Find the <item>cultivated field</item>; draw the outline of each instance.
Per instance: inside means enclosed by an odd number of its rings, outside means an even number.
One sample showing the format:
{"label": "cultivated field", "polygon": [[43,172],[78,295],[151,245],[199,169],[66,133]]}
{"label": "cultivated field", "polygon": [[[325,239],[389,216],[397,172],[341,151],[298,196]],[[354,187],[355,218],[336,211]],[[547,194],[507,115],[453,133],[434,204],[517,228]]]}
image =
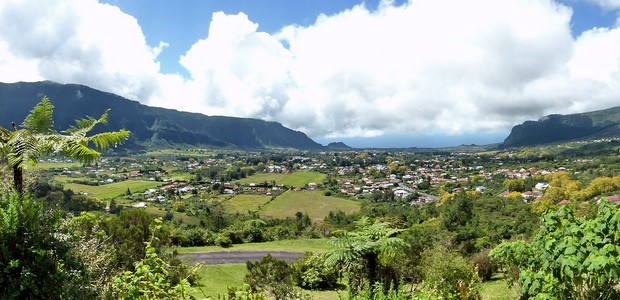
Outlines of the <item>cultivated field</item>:
{"label": "cultivated field", "polygon": [[313,221],[321,221],[328,215],[330,211],[336,211],[340,210],[348,214],[360,211],[360,203],[356,201],[334,197],[324,196],[321,191],[287,191],[275,199],[264,206],[258,213],[265,218],[281,218],[294,217],[296,212],[307,213]]}

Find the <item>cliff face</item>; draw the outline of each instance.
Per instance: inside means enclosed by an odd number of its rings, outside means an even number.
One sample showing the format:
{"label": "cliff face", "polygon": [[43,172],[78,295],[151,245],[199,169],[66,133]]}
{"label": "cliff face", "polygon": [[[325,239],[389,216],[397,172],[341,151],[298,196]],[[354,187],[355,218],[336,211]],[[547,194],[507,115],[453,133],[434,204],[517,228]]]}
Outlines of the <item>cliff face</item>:
{"label": "cliff face", "polygon": [[99,117],[106,109],[112,109],[108,125],[99,127],[100,131],[117,130],[124,127],[133,133],[128,145],[130,147],[142,147],[160,144],[179,144],[247,149],[282,148],[291,148],[305,150],[319,150],[324,148],[301,132],[292,130],[276,122],[270,122],[254,119],[204,115],[148,106],[124,98],[117,95],[100,91],[81,85],[68,84],[64,85],[51,82],[38,82],[30,83],[21,82],[8,84],[0,82],[0,125],[7,127],[13,122],[20,124],[32,108],[43,96],[47,96],[55,106],[54,115],[55,125],[58,130],[63,130],[74,124],[74,120],[87,116]]}
{"label": "cliff face", "polygon": [[619,123],[620,125],[620,107],[614,107],[609,109],[578,114],[566,115],[558,115],[556,114],[543,117],[537,121],[527,121],[522,124],[514,126],[510,134],[504,141],[502,147],[514,147],[540,144],[563,141],[582,138],[620,136]]}

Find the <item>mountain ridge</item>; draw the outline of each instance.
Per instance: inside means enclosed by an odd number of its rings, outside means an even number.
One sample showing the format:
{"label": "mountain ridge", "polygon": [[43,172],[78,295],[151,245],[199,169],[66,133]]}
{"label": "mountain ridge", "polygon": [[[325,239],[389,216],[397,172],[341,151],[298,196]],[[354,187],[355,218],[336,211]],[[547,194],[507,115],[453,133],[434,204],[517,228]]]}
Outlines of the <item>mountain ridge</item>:
{"label": "mountain ridge", "polygon": [[142,104],[137,101],[124,98],[118,95],[77,84],[62,84],[49,81],[33,82],[0,83],[0,126],[8,127],[13,122],[20,123],[44,95],[55,105],[54,116],[55,127],[59,130],[63,130],[74,124],[74,120],[87,116],[99,117],[106,109],[112,109],[108,124],[98,128],[99,132],[124,128],[133,132],[127,144],[128,148],[141,148],[159,144],[207,146],[226,148],[236,148],[245,150],[275,148],[289,148],[303,150],[324,150],[325,147],[315,142],[304,133],[290,129],[277,122],[247,118],[220,116],[209,116],[202,114],[149,106]]}
{"label": "mountain ridge", "polygon": [[611,108],[581,113],[563,115],[561,114],[553,114],[541,117],[538,121],[527,121],[512,128],[511,132],[500,146],[504,148],[526,146],[572,140],[577,139],[616,137],[620,136],[620,106]]}

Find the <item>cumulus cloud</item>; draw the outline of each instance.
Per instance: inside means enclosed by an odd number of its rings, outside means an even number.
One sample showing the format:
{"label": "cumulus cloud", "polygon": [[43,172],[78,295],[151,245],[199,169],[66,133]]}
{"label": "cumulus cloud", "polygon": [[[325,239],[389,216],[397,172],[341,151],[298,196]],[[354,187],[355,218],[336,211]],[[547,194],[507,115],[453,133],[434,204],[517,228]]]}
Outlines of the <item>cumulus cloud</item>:
{"label": "cumulus cloud", "polygon": [[153,48],[148,46],[136,19],[124,13],[114,6],[99,3],[94,0],[60,0],[46,1],[44,5],[37,1],[24,1],[8,0],[0,2],[0,80],[7,82],[45,79],[61,82],[82,83],[93,87],[120,94],[133,99],[147,99],[157,93],[158,87],[159,65],[156,61],[157,54],[164,48],[165,43]]}
{"label": "cumulus cloud", "polygon": [[188,71],[189,77],[160,73],[156,56],[168,46],[165,42],[149,47],[136,20],[114,7],[91,0],[51,1],[43,13],[36,2],[4,1],[0,3],[0,80],[51,80],[83,83],[149,104],[209,114],[259,118],[277,121],[313,136],[375,136],[392,132],[456,134],[507,131],[515,124],[551,113],[572,113],[615,106],[620,93],[620,28],[595,28],[573,38],[570,27],[572,12],[571,7],[549,0],[478,0],[466,1],[444,0],[418,0],[399,5],[384,0],[375,10],[359,5],[334,15],[322,15],[310,26],[289,25],[274,33],[261,32],[248,15],[214,13],[208,32],[179,58],[179,64]]}

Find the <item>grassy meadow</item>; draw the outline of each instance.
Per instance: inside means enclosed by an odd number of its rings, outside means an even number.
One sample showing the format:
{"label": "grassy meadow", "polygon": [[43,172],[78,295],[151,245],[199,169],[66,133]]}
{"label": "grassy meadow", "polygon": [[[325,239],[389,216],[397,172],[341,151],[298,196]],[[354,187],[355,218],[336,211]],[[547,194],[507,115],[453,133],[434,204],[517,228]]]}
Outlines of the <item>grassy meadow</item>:
{"label": "grassy meadow", "polygon": [[246,213],[249,211],[254,212],[258,211],[261,206],[265,204],[271,200],[271,196],[257,195],[240,194],[235,196],[232,198],[221,203],[228,213]]}
{"label": "grassy meadow", "polygon": [[158,187],[162,183],[150,181],[129,180],[96,186],[94,186],[72,183],[65,183],[65,189],[70,189],[76,192],[84,192],[91,196],[101,199],[107,199],[116,197],[125,194],[128,188],[132,193],[144,191],[148,189]]}
{"label": "grassy meadow", "polygon": [[361,204],[357,201],[332,197],[324,196],[322,191],[287,191],[272,201],[268,203],[259,210],[259,214],[263,217],[268,218],[281,218],[294,217],[295,212],[307,213],[313,221],[322,221],[328,215],[330,211],[336,211],[340,210],[348,214],[360,211]]}

